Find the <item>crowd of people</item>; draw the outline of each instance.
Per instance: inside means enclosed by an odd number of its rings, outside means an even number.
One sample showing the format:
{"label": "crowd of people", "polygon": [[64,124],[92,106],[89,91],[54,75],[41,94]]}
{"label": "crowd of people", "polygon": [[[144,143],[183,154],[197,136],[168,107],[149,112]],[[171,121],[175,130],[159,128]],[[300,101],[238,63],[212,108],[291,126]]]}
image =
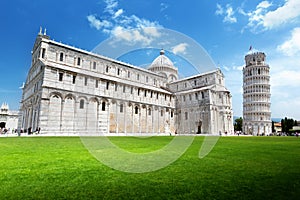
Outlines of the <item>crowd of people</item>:
{"label": "crowd of people", "polygon": [[22,134],[31,135],[36,134],[40,134],[41,129],[42,128],[38,127],[33,131],[31,127],[30,127],[27,129],[21,129],[19,130],[15,128],[5,128],[5,127],[0,129],[0,135],[8,135],[8,134],[21,136]]}

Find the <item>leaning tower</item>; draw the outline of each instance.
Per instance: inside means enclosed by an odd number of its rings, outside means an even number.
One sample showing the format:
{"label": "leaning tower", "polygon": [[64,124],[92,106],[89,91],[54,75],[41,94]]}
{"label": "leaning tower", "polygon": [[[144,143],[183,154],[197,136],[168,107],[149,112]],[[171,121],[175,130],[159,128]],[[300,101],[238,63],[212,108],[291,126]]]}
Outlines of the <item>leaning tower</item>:
{"label": "leaning tower", "polygon": [[267,135],[272,132],[270,104],[270,84],[269,65],[265,63],[266,55],[262,52],[256,52],[245,55],[245,59],[246,65],[243,69],[243,130],[245,134],[258,135]]}

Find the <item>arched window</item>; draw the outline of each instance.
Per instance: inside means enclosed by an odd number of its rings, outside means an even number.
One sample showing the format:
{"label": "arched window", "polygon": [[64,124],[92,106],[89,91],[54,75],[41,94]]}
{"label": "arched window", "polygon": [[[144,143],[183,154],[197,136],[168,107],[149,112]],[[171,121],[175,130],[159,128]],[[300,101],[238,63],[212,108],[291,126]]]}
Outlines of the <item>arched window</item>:
{"label": "arched window", "polygon": [[148,115],[151,115],[151,108],[148,108]]}
{"label": "arched window", "polygon": [[61,52],[60,55],[59,59],[60,61],[64,61],[64,53]]}
{"label": "arched window", "polygon": [[77,59],[77,65],[80,66],[81,64],[81,58],[79,56]]}
{"label": "arched window", "polygon": [[102,111],[105,111],[106,103],[104,102],[102,102]]}
{"label": "arched window", "polygon": [[46,50],[47,49],[43,48],[42,49],[41,57],[44,58],[45,58],[45,54]]}
{"label": "arched window", "polygon": [[123,113],[123,104],[120,104],[120,113]]}
{"label": "arched window", "polygon": [[188,112],[185,112],[185,120],[188,120]]}
{"label": "arched window", "polygon": [[80,107],[78,108],[83,109],[84,109],[84,100],[82,98],[80,101]]}
{"label": "arched window", "polygon": [[136,107],[135,105],[135,114],[138,114],[138,110],[139,110],[137,105]]}

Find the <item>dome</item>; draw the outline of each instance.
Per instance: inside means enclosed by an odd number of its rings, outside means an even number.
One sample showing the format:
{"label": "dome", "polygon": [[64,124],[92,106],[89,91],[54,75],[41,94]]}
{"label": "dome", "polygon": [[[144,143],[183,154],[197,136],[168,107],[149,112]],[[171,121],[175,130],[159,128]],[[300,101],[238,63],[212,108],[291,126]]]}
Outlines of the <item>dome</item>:
{"label": "dome", "polygon": [[165,53],[163,49],[160,51],[160,55],[154,60],[150,66],[151,67],[149,69],[153,68],[162,67],[166,67],[175,68],[172,62],[168,57],[164,55]]}
{"label": "dome", "polygon": [[166,78],[168,82],[172,82],[178,79],[178,72],[177,68],[175,68],[172,62],[165,54],[164,50],[162,49],[160,52],[160,54],[152,63],[149,68],[149,70],[155,72],[160,75]]}

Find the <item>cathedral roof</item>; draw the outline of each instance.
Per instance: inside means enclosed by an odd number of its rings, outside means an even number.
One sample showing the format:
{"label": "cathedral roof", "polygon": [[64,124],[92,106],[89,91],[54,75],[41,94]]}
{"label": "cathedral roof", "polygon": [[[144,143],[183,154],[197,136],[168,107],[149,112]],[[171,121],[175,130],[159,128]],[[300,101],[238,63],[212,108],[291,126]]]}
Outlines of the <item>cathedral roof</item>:
{"label": "cathedral roof", "polygon": [[169,67],[173,69],[175,69],[175,68],[171,60],[166,56],[165,57],[165,53],[163,49],[160,52],[160,54],[152,63],[149,68],[150,69],[156,68],[159,67]]}

